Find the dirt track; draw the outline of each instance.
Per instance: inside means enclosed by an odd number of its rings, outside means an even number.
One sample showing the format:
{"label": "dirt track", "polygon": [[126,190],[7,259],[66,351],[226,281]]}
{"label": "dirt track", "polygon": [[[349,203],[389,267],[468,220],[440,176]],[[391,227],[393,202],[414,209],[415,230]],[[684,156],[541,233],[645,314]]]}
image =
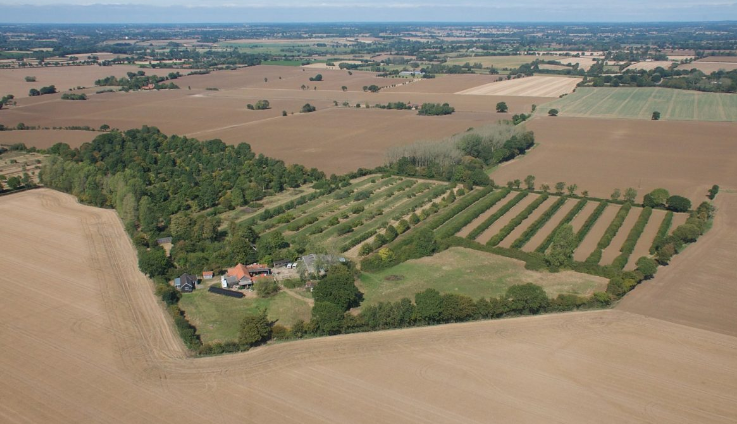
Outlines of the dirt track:
{"label": "dirt track", "polygon": [[[155,302],[150,282],[136,271],[134,251],[113,211],[80,206],[69,196],[46,190],[36,190],[0,198],[0,240],[0,344],[4,347],[0,363],[0,422],[19,422],[336,423],[355,422],[485,423],[490,422],[540,423],[613,422],[728,423],[737,417],[737,338],[618,310],[553,315],[315,339],[266,347],[243,354],[193,359],[186,358],[162,308]],[[737,222],[724,219],[692,250],[685,251],[668,271],[632,294],[669,285],[679,294],[677,277],[714,248],[719,252],[711,261],[733,260],[737,246],[728,239]],[[735,195],[719,203],[725,213],[736,206]],[[718,317],[734,323],[734,308]],[[733,302],[735,286],[724,286]],[[725,283],[735,273],[725,266]],[[712,271],[707,257],[704,270]]]}

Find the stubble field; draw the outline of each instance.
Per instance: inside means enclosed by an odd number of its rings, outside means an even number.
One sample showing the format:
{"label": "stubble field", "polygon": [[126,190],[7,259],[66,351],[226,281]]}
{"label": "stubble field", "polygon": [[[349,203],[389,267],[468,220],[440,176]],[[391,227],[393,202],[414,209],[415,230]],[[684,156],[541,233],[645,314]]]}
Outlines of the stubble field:
{"label": "stubble field", "polygon": [[737,124],[710,122],[676,122],[549,117],[535,117],[527,126],[535,132],[538,145],[523,157],[499,167],[490,175],[499,185],[515,179],[523,180],[527,175],[534,175],[538,186],[544,182],[553,187],[557,181],[578,185],[578,193],[587,189],[592,196],[608,198],[616,187],[623,191],[630,186],[638,191],[638,199],[653,189],[662,187],[698,202],[705,200],[706,190],[714,184],[731,187],[737,179],[737,145],[733,142]]}
{"label": "stubble field", "polygon": [[[5,422],[219,422],[319,423],[330,422],[434,422],[475,423],[493,420],[512,422],[620,422],[731,423],[737,412],[737,370],[734,357],[737,337],[694,328],[688,320],[678,324],[618,310],[563,314],[323,338],[270,346],[241,354],[196,359],[186,358],[161,306],[155,303],[151,283],[136,270],[134,251],[113,211],[80,206],[69,196],[45,189],[0,198],[0,211],[6,222],[0,229],[0,276],[3,355],[0,359],[0,412]],[[720,244],[735,230],[733,221],[724,221],[725,230],[705,235]],[[688,251],[681,256],[684,263],[701,259],[706,267],[720,258],[689,258]],[[734,195],[720,208],[735,208]],[[715,284],[707,279],[700,279],[699,288]],[[195,393],[182,403],[180,393]],[[733,246],[724,246],[731,256]]]}
{"label": "stubble field", "polygon": [[455,94],[476,95],[517,96],[550,97],[557,97],[572,92],[576,86],[582,79],[578,78],[552,77],[542,76],[532,76],[534,77],[521,78],[491,83],[458,92]]}

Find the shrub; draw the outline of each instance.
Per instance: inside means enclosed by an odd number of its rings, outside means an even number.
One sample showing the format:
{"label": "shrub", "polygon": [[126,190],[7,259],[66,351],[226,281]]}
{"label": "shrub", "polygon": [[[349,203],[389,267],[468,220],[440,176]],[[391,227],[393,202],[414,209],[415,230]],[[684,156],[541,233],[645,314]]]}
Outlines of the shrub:
{"label": "shrub", "polygon": [[507,236],[519,225],[538,207],[548,198],[548,194],[543,194],[536,199],[515,217],[487,242],[488,245],[494,246],[501,242]]}
{"label": "shrub", "polygon": [[267,298],[276,295],[280,290],[280,288],[276,281],[271,278],[259,278],[255,284],[255,289],[258,296],[262,298]]}
{"label": "shrub", "polygon": [[653,277],[657,271],[658,265],[656,261],[650,258],[643,256],[638,259],[636,263],[637,267],[636,270],[642,273],[645,279],[649,279]]}
{"label": "shrub", "polygon": [[691,207],[691,201],[684,197],[676,195],[672,195],[667,200],[667,208],[672,211],[677,212],[687,212]]}
{"label": "shrub", "polygon": [[308,113],[316,111],[316,107],[313,106],[308,103],[307,103],[301,108],[301,112],[304,113]]}
{"label": "shrub", "polygon": [[713,185],[711,189],[708,192],[708,197],[710,200],[714,200],[716,196],[719,191],[719,186],[717,185]]}
{"label": "shrub", "polygon": [[523,247],[555,214],[567,200],[565,197],[561,197],[556,200],[556,202],[552,205],[534,222],[528,226],[518,239],[516,239],[510,247],[519,249]]}
{"label": "shrub", "polygon": [[442,239],[453,235],[462,229],[485,211],[492,207],[509,194],[509,189],[504,189],[482,199],[457,215],[443,225],[437,232],[437,237]]}
{"label": "shrub", "polygon": [[548,111],[548,115],[553,117],[558,116],[559,111],[556,109],[551,109]]}
{"label": "shrub", "polygon": [[668,211],[660,225],[649,251],[650,251],[651,255],[655,253],[657,248],[665,237],[666,237],[671,227],[674,213],[672,211]]}
{"label": "shrub", "polygon": [[673,231],[673,235],[680,240],[687,243],[695,242],[701,234],[699,228],[691,224],[683,224],[678,227]]}
{"label": "shrub", "polygon": [[505,204],[497,211],[485,220],[477,227],[471,231],[467,237],[470,240],[474,240],[502,216],[523,199],[528,195],[528,192],[520,192],[511,200]]}
{"label": "shrub", "polygon": [[[580,212],[585,206],[589,201],[585,199],[581,199],[563,219],[558,225],[534,251],[540,253],[545,253],[552,241],[556,233],[562,226],[570,223]],[[576,242],[576,246],[579,244]]]}

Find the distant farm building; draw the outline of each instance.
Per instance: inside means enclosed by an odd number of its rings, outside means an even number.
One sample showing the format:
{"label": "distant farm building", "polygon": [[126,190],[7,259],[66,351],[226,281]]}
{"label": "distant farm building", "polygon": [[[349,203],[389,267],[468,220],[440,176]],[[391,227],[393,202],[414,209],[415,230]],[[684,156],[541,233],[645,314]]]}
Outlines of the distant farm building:
{"label": "distant farm building", "polygon": [[214,272],[212,271],[203,271],[202,274],[202,278],[206,280],[209,279],[213,279],[214,277]]}
{"label": "distant farm building", "polygon": [[247,266],[242,264],[239,264],[234,267],[228,269],[226,273],[221,278],[221,288],[244,288],[249,289],[253,287],[255,277],[271,275],[271,268],[263,264],[252,264]]}

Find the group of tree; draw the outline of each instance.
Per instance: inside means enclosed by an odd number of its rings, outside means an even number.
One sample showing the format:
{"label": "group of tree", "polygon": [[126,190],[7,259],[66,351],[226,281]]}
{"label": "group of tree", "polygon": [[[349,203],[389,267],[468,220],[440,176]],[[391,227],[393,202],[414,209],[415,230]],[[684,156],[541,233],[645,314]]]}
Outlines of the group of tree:
{"label": "group of tree", "polygon": [[147,76],[143,70],[136,73],[130,72],[127,73],[128,76],[119,78],[112,76],[100,79],[95,81],[95,85],[100,86],[120,86],[122,91],[140,90],[144,88],[152,88],[157,90],[162,89],[180,89],[174,82],[164,83],[168,80],[176,79],[181,75],[177,72],[172,72],[166,77],[160,77],[156,75]]}
{"label": "group of tree", "polygon": [[247,109],[252,110],[266,110],[270,108],[270,102],[267,100],[260,100],[256,102],[255,107],[252,103],[247,105]]}
{"label": "group of tree", "polygon": [[71,93],[63,93],[61,97],[62,100],[87,100],[87,96],[83,93],[79,94]]}
{"label": "group of tree", "polygon": [[[114,130],[102,134],[90,143],[74,149],[65,144],[58,144],[47,150],[52,154],[39,177],[46,186],[76,195],[83,202],[101,207],[114,207],[139,250],[142,270],[151,276],[162,275],[171,277],[184,271],[195,274],[204,269],[220,269],[238,262],[251,263],[270,253],[267,247],[284,245],[283,238],[271,244],[262,241],[263,252],[251,248],[261,240],[236,225],[221,231],[222,223],[217,213],[258,202],[264,196],[325,178],[324,174],[314,169],[309,170],[299,165],[286,165],[281,161],[254,154],[248,144],[228,145],[219,140],[201,141],[177,136],[167,137],[152,126],[124,132]],[[172,235],[174,242],[170,260],[156,244],[156,238]],[[244,233],[251,239],[244,243]]]}
{"label": "group of tree", "polygon": [[440,104],[438,103],[423,103],[418,110],[418,115],[429,116],[435,116],[448,115],[454,113],[455,109],[447,103]]}
{"label": "group of tree", "polygon": [[323,77],[322,74],[317,74],[316,76],[312,77],[309,78],[309,82],[310,81],[316,82],[323,81]]}
{"label": "group of tree", "polygon": [[697,69],[684,69],[688,67],[674,65],[667,69],[662,67],[657,67],[651,70],[629,69],[617,75],[601,75],[586,79],[579,85],[590,85],[594,87],[648,87],[657,86],[669,88],[713,92],[737,92],[737,70],[721,70],[707,74]]}
{"label": "group of tree", "polygon": [[37,96],[56,93],[57,91],[56,87],[54,85],[50,85],[50,86],[41,87],[40,89],[30,89],[29,92],[29,96],[34,97],[32,96]]}

